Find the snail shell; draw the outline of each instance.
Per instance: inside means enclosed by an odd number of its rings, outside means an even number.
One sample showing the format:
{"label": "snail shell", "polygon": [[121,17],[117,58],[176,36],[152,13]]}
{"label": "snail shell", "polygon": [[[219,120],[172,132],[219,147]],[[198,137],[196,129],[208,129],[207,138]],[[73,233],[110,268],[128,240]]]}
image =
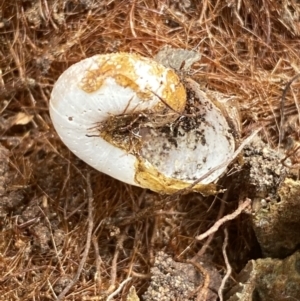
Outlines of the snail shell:
{"label": "snail shell", "polygon": [[[173,193],[190,185],[213,168],[229,160],[235,150],[235,142],[229,126],[220,109],[199,89],[199,85],[190,78],[183,84],[175,72],[153,60],[129,53],[113,53],[115,54],[97,55],[83,60],[73,65],[62,74],[54,85],[50,101],[50,115],[56,130],[62,140],[74,154],[96,169],[124,182],[162,193]],[[194,190],[209,193],[213,188],[210,184],[224,172],[226,165],[204,178],[201,182],[194,186]]]}

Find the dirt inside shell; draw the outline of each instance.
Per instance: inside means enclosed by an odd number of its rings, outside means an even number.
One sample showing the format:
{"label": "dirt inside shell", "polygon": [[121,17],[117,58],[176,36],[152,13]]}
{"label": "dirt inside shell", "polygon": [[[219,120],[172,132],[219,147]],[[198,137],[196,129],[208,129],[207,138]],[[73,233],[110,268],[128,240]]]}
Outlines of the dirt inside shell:
{"label": "dirt inside shell", "polygon": [[[100,136],[110,143],[118,147],[123,149],[128,153],[135,155],[145,168],[145,161],[151,164],[151,170],[157,169],[156,173],[161,174],[168,187],[176,185],[170,191],[176,191],[176,186],[186,187],[186,183],[191,183],[197,180],[204,173],[215,167],[211,164],[215,161],[212,157],[212,149],[216,151],[219,146],[221,150],[217,155],[217,165],[223,163],[229,155],[225,154],[220,154],[223,150],[219,144],[224,146],[224,153],[234,151],[234,140],[232,135],[232,131],[227,124],[220,111],[207,99],[201,99],[194,90],[187,88],[187,103],[185,110],[182,114],[177,113],[167,106],[160,112],[145,111],[137,113],[112,116],[104,123],[99,124],[99,130]],[[204,184],[212,182],[221,172],[217,170]],[[208,112],[215,111],[219,111],[212,116],[222,116],[215,119],[213,124],[212,117],[208,117]],[[142,184],[138,175],[136,181],[145,188],[146,177],[144,174]],[[206,141],[209,136],[222,137],[215,140],[217,141]],[[147,188],[162,191],[162,188],[157,189],[153,189],[152,184]],[[170,179],[175,179],[177,184],[174,184]],[[144,173],[147,169],[143,168]]]}
{"label": "dirt inside shell", "polygon": [[[176,148],[178,146],[177,139],[181,136],[195,128],[201,121],[204,122],[203,114],[199,116],[199,109],[189,103],[189,105],[187,105],[185,111],[182,115],[165,106],[165,108],[159,112],[153,112],[150,110],[141,111],[141,112],[116,115],[110,117],[104,122],[99,124],[99,133],[101,137],[110,143],[118,147],[123,149],[127,152],[136,155],[141,155],[141,150],[143,146],[148,144],[152,141],[151,137],[156,137],[160,135],[164,137],[166,141],[163,146],[163,150],[170,149],[171,146]],[[200,131],[198,137],[194,142],[197,143],[201,139],[201,143],[205,143],[205,139]],[[188,94],[188,98],[191,99],[191,90]],[[186,113],[193,116],[186,117]]]}

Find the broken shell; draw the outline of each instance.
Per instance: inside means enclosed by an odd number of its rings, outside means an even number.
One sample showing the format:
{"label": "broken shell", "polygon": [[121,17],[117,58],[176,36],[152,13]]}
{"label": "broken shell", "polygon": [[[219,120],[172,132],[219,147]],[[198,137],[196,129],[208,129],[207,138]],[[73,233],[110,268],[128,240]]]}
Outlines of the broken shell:
{"label": "broken shell", "polygon": [[212,169],[230,160],[235,148],[235,142],[229,126],[221,111],[200,89],[198,84],[189,78],[184,85],[175,72],[150,59],[135,54],[115,53],[116,54],[98,55],[83,60],[72,66],[63,73],[55,84],[50,98],[50,114],[55,128],[62,140],[74,154],[96,169],[124,182],[162,193],[172,193],[189,186],[199,178],[205,178],[194,186],[193,190],[210,193],[214,186],[208,185],[217,179],[226,169],[227,164],[205,176]]}

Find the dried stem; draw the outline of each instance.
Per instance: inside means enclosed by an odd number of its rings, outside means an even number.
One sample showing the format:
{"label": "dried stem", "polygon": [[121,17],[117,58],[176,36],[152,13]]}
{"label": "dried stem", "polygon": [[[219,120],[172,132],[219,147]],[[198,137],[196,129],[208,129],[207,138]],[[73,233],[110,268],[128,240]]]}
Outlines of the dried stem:
{"label": "dried stem", "polygon": [[127,236],[124,234],[123,234],[119,236],[117,240],[117,243],[115,251],[111,265],[110,284],[109,288],[107,289],[106,294],[110,294],[115,288],[116,285],[115,285],[117,277],[117,265],[120,252],[121,251],[123,247],[123,243]]}
{"label": "dried stem", "polygon": [[118,288],[112,293],[107,297],[106,301],[109,301],[118,294],[119,294],[121,290],[122,290],[125,285],[126,284],[133,278],[131,277],[128,278],[121,282]]}
{"label": "dried stem", "polygon": [[97,239],[97,237],[93,235],[92,238],[92,243],[93,243],[96,260],[96,273],[94,278],[96,283],[97,288],[100,289],[101,287],[102,280],[101,275],[101,265],[102,261],[100,256],[99,253],[99,247]]}
{"label": "dried stem", "polygon": [[222,280],[221,284],[218,291],[218,294],[220,301],[223,301],[223,291],[225,287],[227,281],[231,274],[232,270],[232,268],[229,262],[229,260],[227,254],[226,249],[228,245],[228,231],[226,227],[224,230],[224,240],[222,250],[226,267],[226,273]]}
{"label": "dried stem", "polygon": [[251,201],[249,198],[245,198],[247,199],[242,203],[239,206],[233,213],[227,215],[220,219],[209,229],[204,233],[196,237],[197,240],[202,240],[212,234],[216,232],[219,228],[222,225],[228,221],[235,219],[238,216],[249,206],[251,205]]}
{"label": "dried stem", "polygon": [[190,261],[186,261],[196,267],[202,275],[203,279],[204,279],[202,283],[199,286],[192,294],[193,296],[196,292],[197,294],[197,301],[206,300],[207,294],[209,288],[210,278],[209,274],[201,264],[195,260],[188,260]]}
{"label": "dried stem", "polygon": [[[204,255],[207,249],[212,241],[214,237],[214,233],[212,233],[212,234],[208,236],[208,238],[205,242],[201,248],[194,257],[193,259],[198,260]],[[225,208],[225,203],[228,197],[228,195],[229,189],[227,189],[224,194],[222,198],[221,205],[216,220],[220,220],[223,215]]]}

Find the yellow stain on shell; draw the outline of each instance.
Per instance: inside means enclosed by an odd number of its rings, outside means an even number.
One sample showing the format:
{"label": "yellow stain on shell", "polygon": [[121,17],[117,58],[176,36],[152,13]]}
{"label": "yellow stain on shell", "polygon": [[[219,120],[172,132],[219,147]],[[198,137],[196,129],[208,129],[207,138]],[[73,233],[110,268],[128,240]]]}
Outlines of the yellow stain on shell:
{"label": "yellow stain on shell", "polygon": [[[172,194],[188,187],[192,184],[177,179],[171,178],[165,176],[157,170],[154,166],[149,163],[146,163],[142,160],[137,160],[135,168],[136,168],[135,180],[141,187],[150,189],[151,190],[163,194]],[[204,195],[214,195],[218,193],[217,188],[215,184],[204,184],[198,183],[192,187],[190,191],[200,192]]]}
{"label": "yellow stain on shell", "polygon": [[176,112],[183,112],[186,105],[186,91],[184,87],[176,73],[172,70],[168,70],[166,79],[167,83],[163,91],[163,98],[166,103]]}
{"label": "yellow stain on shell", "polygon": [[[166,104],[177,112],[181,112],[184,110],[186,103],[186,94],[185,89],[178,76],[173,70],[166,68],[155,61],[136,54],[122,53],[112,53],[114,54],[101,55],[96,59],[99,67],[91,70],[87,70],[79,86],[83,90],[87,93],[91,93],[100,89],[106,78],[110,77],[115,79],[116,83],[123,87],[128,87],[137,93],[138,97],[146,101],[156,96],[155,91],[151,91],[151,87],[146,87],[146,89],[141,89],[137,83],[139,75],[135,72],[137,64],[142,63],[149,65],[149,73],[158,77],[161,78],[162,74],[166,74],[165,78],[162,81],[163,88],[161,96],[163,104]],[[163,108],[165,106],[159,105],[155,110]]]}

